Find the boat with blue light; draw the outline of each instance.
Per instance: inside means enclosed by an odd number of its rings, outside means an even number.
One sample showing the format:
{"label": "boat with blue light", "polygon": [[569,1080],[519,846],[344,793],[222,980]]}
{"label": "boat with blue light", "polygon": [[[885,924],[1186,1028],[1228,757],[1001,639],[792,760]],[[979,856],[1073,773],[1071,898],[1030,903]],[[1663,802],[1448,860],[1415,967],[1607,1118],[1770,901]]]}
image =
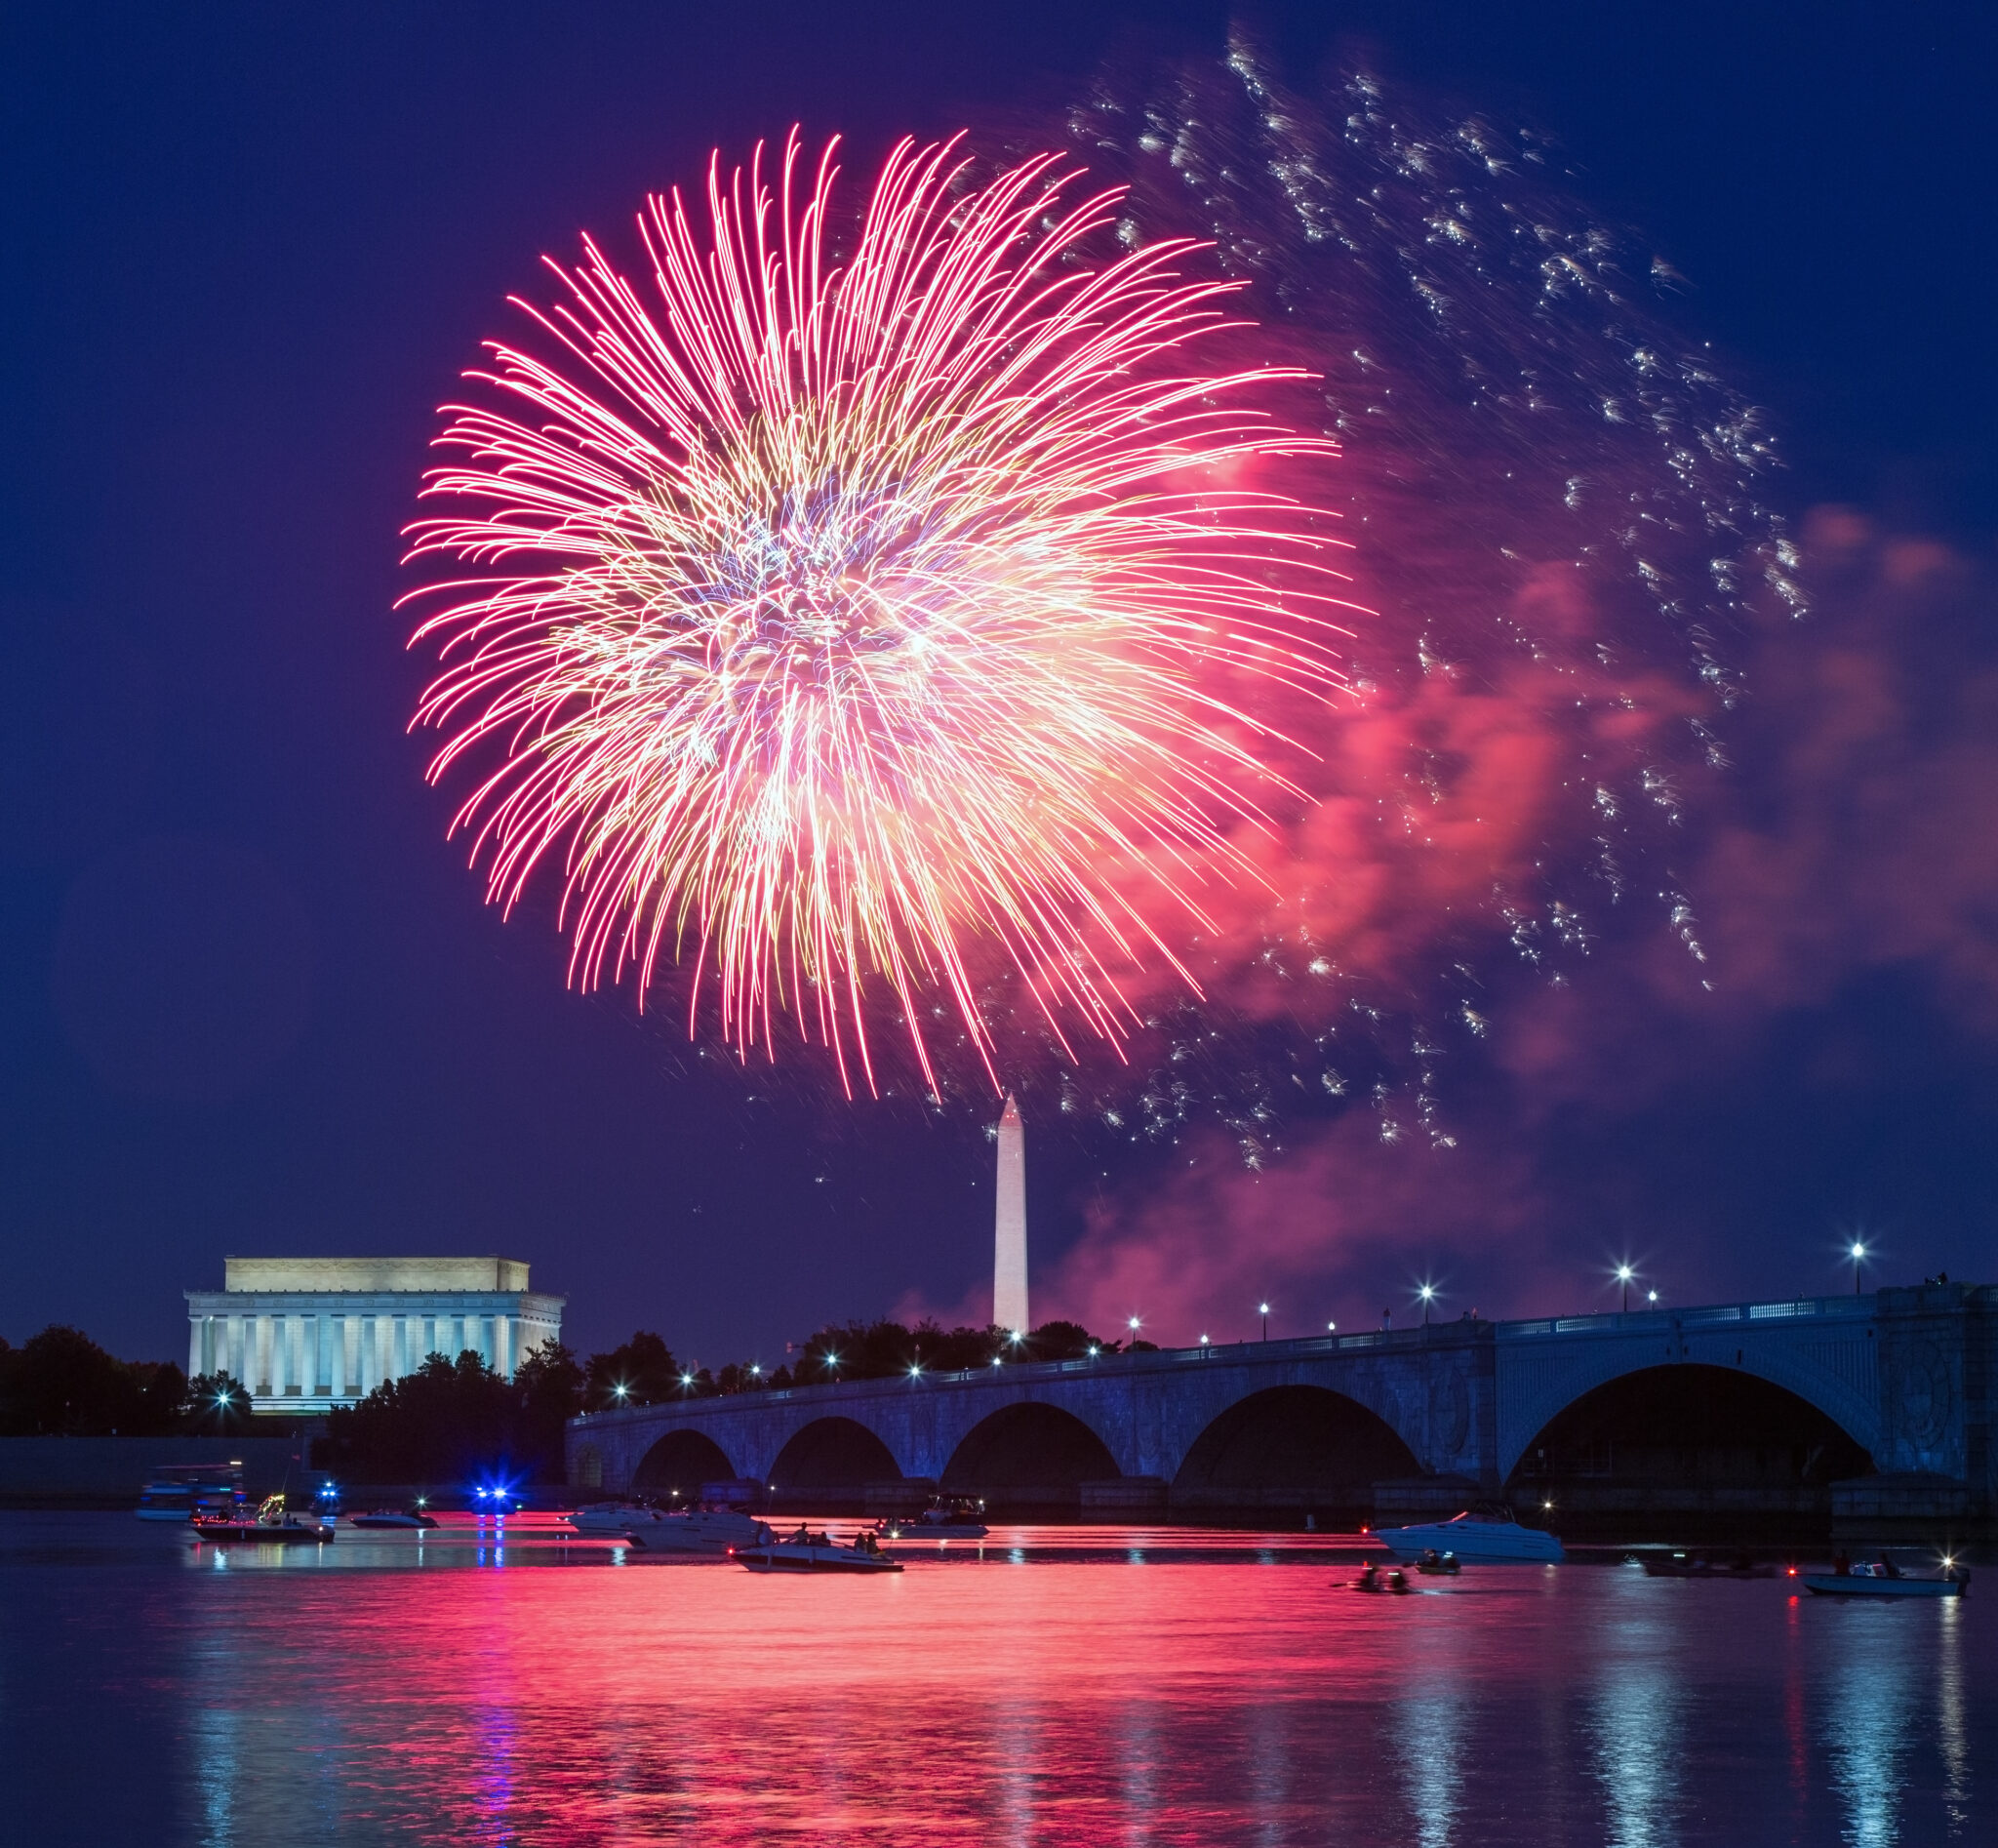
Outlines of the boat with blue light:
{"label": "boat with blue light", "polygon": [[1401,1559],[1419,1560],[1425,1551],[1455,1554],[1458,1560],[1469,1563],[1559,1563],[1567,1557],[1560,1542],[1553,1534],[1519,1523],[1508,1508],[1493,1506],[1467,1510],[1450,1520],[1379,1530],[1371,1538]]}

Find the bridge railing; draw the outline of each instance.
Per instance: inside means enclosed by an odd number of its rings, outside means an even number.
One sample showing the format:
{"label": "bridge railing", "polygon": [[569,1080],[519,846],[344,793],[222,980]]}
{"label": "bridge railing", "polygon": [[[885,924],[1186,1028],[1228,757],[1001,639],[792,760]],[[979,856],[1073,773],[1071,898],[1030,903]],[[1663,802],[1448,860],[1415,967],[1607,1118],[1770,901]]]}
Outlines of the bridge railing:
{"label": "bridge railing", "polygon": [[1769,1303],[1708,1306],[1676,1310],[1648,1307],[1642,1310],[1613,1311],[1578,1316],[1503,1322],[1496,1325],[1496,1338],[1502,1341],[1589,1332],[1627,1332],[1760,1322],[1795,1318],[1842,1318],[1872,1315],[1876,1309],[1871,1296],[1839,1296]]}

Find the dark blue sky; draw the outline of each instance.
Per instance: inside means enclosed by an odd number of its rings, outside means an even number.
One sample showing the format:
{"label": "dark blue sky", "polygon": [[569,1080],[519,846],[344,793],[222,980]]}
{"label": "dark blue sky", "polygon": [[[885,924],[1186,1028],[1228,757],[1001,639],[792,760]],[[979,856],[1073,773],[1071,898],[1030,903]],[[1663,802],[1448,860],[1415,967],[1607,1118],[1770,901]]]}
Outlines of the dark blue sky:
{"label": "dark blue sky", "polygon": [[[579,226],[621,228],[643,195],[796,120],[859,143],[1055,110],[1131,48],[1218,53],[1227,8],[1062,2],[989,9],[648,5],[13,9],[0,32],[6,340],[0,350],[0,1223],[6,1337],[71,1319],[129,1355],[178,1351],[181,1287],[216,1284],[225,1251],[500,1251],[532,1260],[585,1348],[651,1325],[705,1359],[773,1352],[824,1316],[877,1312],[911,1291],[953,1306],[988,1264],[988,1151],[976,1112],[823,1104],[796,1084],[766,1097],[633,1011],[628,992],[570,995],[552,932],[486,910],[403,728],[423,669],[403,654],[396,552],[437,404],[543,251],[570,252]],[[1358,46],[1400,82],[1558,134],[1596,212],[1641,226],[1694,285],[1690,314],[1783,433],[1791,467],[1771,493],[1793,515],[1829,501],[1860,507],[1877,531],[1945,540],[1953,588],[1921,667],[1944,682],[1986,666],[1997,388],[1989,338],[1991,13],[1980,6],[1699,5],[1650,10],[1551,3],[1265,8],[1246,15],[1302,87],[1329,52]],[[1807,997],[1674,1055],[1689,1077],[1629,1111],[1516,1107],[1534,1190],[1573,1234],[1534,1248],[1535,1291],[1565,1253],[1584,1302],[1613,1219],[1669,1269],[1676,1297],[1825,1287],[1839,1225],[1876,1224],[1899,1271],[1988,1266],[1997,1018],[1944,967],[1954,953],[1920,935],[1849,960]],[[1155,1184],[1156,1156],[1052,1130],[1036,1141],[1031,1188],[1043,1259],[1074,1241],[1089,1202]],[[1333,1259],[1298,1325],[1399,1296],[1425,1228],[1379,1227],[1362,1255]],[[1522,1306],[1499,1239],[1460,1235],[1446,1255],[1488,1312]]]}

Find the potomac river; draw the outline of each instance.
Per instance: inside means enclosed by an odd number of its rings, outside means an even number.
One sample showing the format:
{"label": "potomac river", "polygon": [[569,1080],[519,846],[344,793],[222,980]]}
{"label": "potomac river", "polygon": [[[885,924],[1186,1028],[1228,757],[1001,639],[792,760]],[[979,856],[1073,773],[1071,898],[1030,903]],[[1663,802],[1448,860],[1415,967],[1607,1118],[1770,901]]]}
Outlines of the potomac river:
{"label": "potomac river", "polygon": [[331,1547],[218,1549],[128,1514],[5,1511],[0,1525],[0,1835],[22,1844],[1258,1844],[1473,1845],[1926,1844],[1989,1842],[1998,1811],[1998,1574],[1964,1598],[1866,1604],[1810,1599],[1787,1583],[1652,1580],[1631,1564],[1471,1568],[1402,1598],[1355,1595],[1356,1539],[1099,1528],[998,1529],[987,1542],[900,1547],[901,1576],[770,1582],[724,1563],[665,1563],[609,1542],[569,1539],[552,1516],[450,1517],[430,1535],[341,1533]]}

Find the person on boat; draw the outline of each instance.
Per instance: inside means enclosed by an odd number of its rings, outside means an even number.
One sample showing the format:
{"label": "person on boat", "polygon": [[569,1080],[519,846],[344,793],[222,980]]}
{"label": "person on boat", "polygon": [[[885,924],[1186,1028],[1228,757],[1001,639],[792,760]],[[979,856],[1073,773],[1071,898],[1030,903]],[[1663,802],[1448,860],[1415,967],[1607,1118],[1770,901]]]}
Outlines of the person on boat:
{"label": "person on boat", "polygon": [[1892,1579],[1898,1579],[1903,1576],[1899,1568],[1884,1551],[1876,1569],[1876,1576]]}
{"label": "person on boat", "polygon": [[1852,1570],[1852,1563],[1849,1554],[1842,1548],[1835,1552],[1832,1564],[1833,1575],[1839,1577],[1850,1577]]}

